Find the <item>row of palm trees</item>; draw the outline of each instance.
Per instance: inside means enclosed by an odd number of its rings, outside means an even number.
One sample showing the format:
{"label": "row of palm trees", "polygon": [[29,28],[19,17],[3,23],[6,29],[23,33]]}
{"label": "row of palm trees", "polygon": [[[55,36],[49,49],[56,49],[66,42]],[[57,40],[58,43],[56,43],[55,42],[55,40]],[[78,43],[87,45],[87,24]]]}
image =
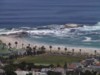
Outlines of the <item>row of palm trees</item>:
{"label": "row of palm trees", "polygon": [[[15,41],[15,48],[17,48],[18,43],[19,42]],[[49,47],[50,51],[51,52],[52,52],[52,48],[54,48],[50,45]],[[8,45],[10,49],[11,47],[11,43],[9,41]],[[65,52],[66,54],[68,50],[68,48],[64,48]],[[72,49],[72,53],[74,54],[75,53],[75,49]],[[94,50],[94,54],[96,55],[97,54],[97,50]],[[60,52],[61,48],[59,46],[58,48],[58,52]],[[79,49],[80,55],[82,53],[82,49]],[[42,45],[42,50],[43,50],[47,49],[43,46]],[[32,48],[34,49],[35,51],[37,47],[38,46],[36,46]],[[22,48],[24,48],[24,44],[22,42]],[[30,46],[30,44],[27,45]],[[6,45],[5,43],[4,46]]]}
{"label": "row of palm trees", "polygon": [[[65,47],[64,50],[66,54],[68,50],[69,49]],[[52,52],[52,48],[53,48],[50,44],[49,49],[50,47],[50,52]],[[75,52],[75,49],[72,49],[72,54],[76,53]],[[82,54],[82,49],[79,49],[79,53]],[[97,50],[94,50],[94,54],[97,55]],[[61,48],[59,46],[58,48],[58,52],[60,52]]]}
{"label": "row of palm trees", "polygon": [[[51,51],[53,47],[51,46],[49,46],[50,50],[51,53],[53,51]],[[58,48],[58,52],[60,52],[61,48],[59,46]],[[65,53],[67,53],[67,49],[68,50],[65,46],[64,51],[65,49]],[[76,50],[72,49],[72,53],[74,53],[74,51]],[[81,50],[80,48],[80,52],[81,54]]]}
{"label": "row of palm trees", "polygon": [[[7,46],[5,42],[4,44],[0,39],[0,44],[1,44],[4,46],[2,47],[3,49]],[[12,47],[12,45],[9,41],[8,45],[8,49],[11,49]],[[51,45],[49,46],[50,52],[52,52],[53,46]],[[17,48],[18,44],[18,42],[16,40],[15,42],[14,45],[15,43],[15,48]],[[41,50],[46,50],[45,46],[43,46],[42,45]],[[69,49],[65,47],[64,50],[66,54],[68,50]],[[37,48],[37,46],[35,46],[34,45],[33,50],[36,50]],[[75,49],[72,49],[72,53],[74,54],[75,53]],[[79,49],[79,53],[81,54],[82,53],[82,49]],[[94,54],[96,55],[97,54],[97,50],[94,50]],[[61,48],[59,46],[58,48],[58,52],[60,52]],[[24,47],[24,43],[22,43],[22,50]],[[30,44],[27,45],[30,47]]]}
{"label": "row of palm trees", "polygon": [[[18,43],[19,42],[15,41],[15,48],[17,48]],[[9,41],[8,46],[10,49],[12,44],[10,42]]]}

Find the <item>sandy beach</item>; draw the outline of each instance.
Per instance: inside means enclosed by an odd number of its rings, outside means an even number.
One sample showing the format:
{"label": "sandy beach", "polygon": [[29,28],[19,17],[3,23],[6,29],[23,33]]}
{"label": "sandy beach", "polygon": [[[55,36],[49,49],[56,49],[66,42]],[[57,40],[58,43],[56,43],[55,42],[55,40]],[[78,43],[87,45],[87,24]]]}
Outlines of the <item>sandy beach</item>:
{"label": "sandy beach", "polygon": [[[51,50],[49,49],[49,45],[45,44],[41,44],[36,42],[30,42],[21,38],[15,36],[9,35],[7,36],[0,36],[0,41],[1,39],[4,43],[8,44],[10,42],[12,47],[15,47],[15,41],[19,42],[18,43],[17,47],[18,49],[22,48],[22,44],[24,44],[24,47],[26,47],[29,43],[31,47],[35,46],[40,47],[44,45],[45,46],[47,51]],[[75,47],[67,47],[68,51],[67,49],[68,52],[72,52],[72,48],[73,49],[75,50],[73,51],[78,53],[81,48],[81,53],[83,53],[94,54],[94,50],[97,50],[97,53],[100,53],[100,50],[98,49],[93,48],[89,48]],[[65,52],[64,47],[65,49],[65,46],[55,45],[52,46],[52,51],[58,51],[58,47],[60,47],[60,52]]]}

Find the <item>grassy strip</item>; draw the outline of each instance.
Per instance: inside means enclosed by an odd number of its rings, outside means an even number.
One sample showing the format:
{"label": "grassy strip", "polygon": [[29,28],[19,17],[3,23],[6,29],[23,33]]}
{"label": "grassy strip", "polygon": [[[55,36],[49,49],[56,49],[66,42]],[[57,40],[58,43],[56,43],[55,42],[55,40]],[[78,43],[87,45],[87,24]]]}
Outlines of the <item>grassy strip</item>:
{"label": "grassy strip", "polygon": [[15,59],[14,62],[23,62],[24,61],[28,63],[32,63],[43,64],[54,64],[54,65],[58,64],[58,63],[62,65],[66,62],[70,63],[74,62],[78,62],[84,59],[83,57],[79,57],[65,56],[57,55],[57,56],[43,55],[39,56],[27,56],[20,58],[19,57],[16,61]]}

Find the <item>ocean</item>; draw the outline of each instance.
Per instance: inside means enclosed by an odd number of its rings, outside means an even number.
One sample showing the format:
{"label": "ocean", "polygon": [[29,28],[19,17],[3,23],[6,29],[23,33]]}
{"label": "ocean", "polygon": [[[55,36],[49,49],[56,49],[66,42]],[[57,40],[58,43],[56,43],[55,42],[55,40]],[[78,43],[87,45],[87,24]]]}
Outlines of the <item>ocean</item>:
{"label": "ocean", "polygon": [[[27,32],[28,32],[29,36],[25,37],[23,37],[30,41],[35,40],[35,41],[47,44],[54,45],[52,44],[62,45],[69,46],[67,45],[75,46],[96,48],[100,48],[100,21],[100,0],[0,0],[0,34],[7,34],[18,31],[23,30]],[[80,24],[80,27],[82,24],[82,27],[74,28],[66,28],[62,30],[62,25],[66,25],[64,24]]]}

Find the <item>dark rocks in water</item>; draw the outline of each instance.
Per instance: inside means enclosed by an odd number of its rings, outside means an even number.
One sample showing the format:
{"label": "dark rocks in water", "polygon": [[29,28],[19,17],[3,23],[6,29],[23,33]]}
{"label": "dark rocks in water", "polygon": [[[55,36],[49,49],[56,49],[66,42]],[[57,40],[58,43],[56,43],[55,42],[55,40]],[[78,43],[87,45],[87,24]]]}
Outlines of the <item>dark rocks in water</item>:
{"label": "dark rocks in water", "polygon": [[25,31],[17,31],[19,32],[14,32],[7,34],[1,34],[0,36],[10,36],[17,37],[21,37],[28,36],[28,33]]}
{"label": "dark rocks in water", "polygon": [[27,35],[29,33],[25,32],[22,32],[18,33],[18,35]]}
{"label": "dark rocks in water", "polygon": [[12,33],[8,35],[13,35],[17,37],[21,37],[29,35],[28,34],[28,33],[24,31],[20,32],[14,33]]}
{"label": "dark rocks in water", "polygon": [[75,32],[77,30],[75,29],[71,29],[70,32]]}

